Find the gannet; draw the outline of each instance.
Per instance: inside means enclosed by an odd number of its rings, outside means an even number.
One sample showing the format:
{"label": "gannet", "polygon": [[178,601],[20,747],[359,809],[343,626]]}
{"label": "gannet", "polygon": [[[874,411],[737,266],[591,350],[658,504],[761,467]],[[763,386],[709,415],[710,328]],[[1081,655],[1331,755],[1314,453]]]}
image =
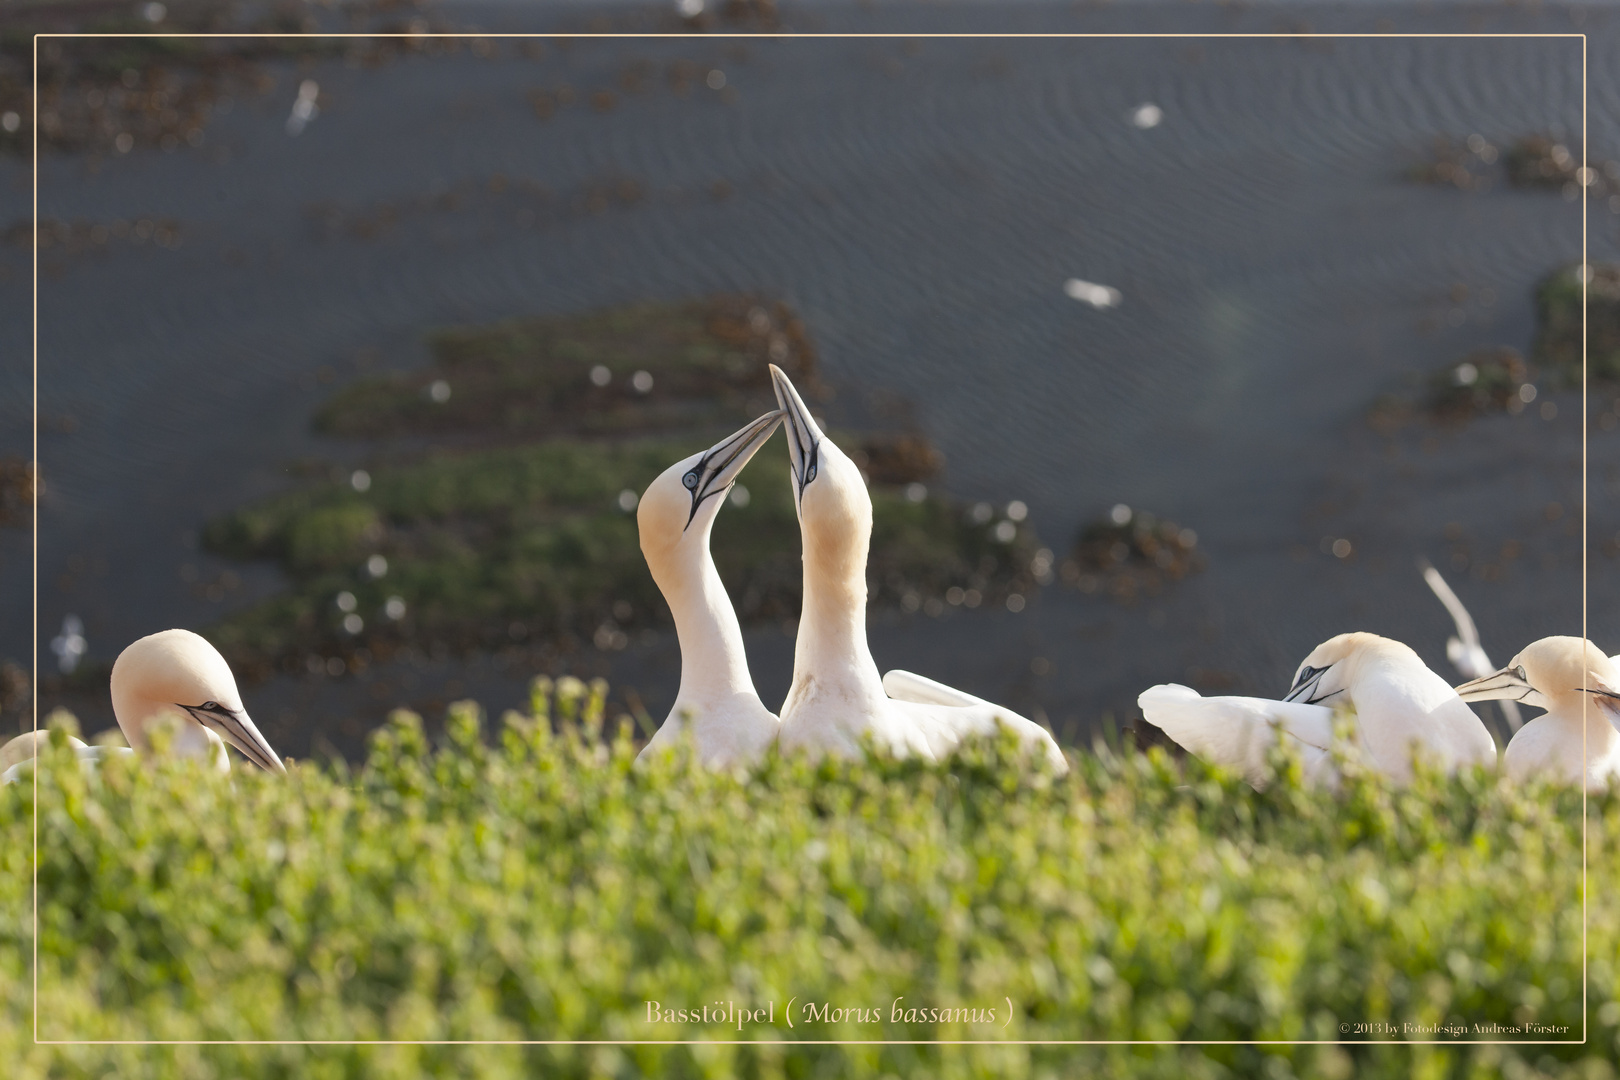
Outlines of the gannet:
{"label": "gannet", "polygon": [[654,579],[673,613],[681,654],[681,682],[672,711],[637,757],[673,746],[688,721],[698,756],[707,765],[722,765],[759,759],[777,736],[779,723],[757,695],[748,670],[739,622],[710,554],[710,533],[726,494],[740,472],[779,425],[783,414],[778,410],[761,417],[709,449],[675,463],[651,483],[638,503],[637,518],[641,548]]}
{"label": "gannet", "polygon": [[[1544,772],[1591,790],[1606,787],[1620,772],[1620,665],[1588,641],[1575,637],[1557,636],[1540,639],[1523,649],[1505,668],[1455,688],[1464,701],[1513,700],[1548,711],[1530,720],[1512,738],[1503,756],[1503,767],[1509,776],[1519,781]],[[1583,725],[1586,758],[1583,764]]]}
{"label": "gannet", "polygon": [[[1447,656],[1464,679],[1479,679],[1493,672],[1497,669],[1483,649],[1477,629],[1468,611],[1440,574],[1426,559],[1419,559],[1419,566],[1426,582],[1453,619],[1458,634],[1447,640]],[[1497,703],[1511,734],[1519,731],[1523,723],[1516,701],[1501,699]]]}
{"label": "gannet", "polygon": [[[150,750],[150,728],[166,720],[176,724],[169,747],[171,753],[206,760],[222,773],[230,770],[223,742],[228,742],[264,769],[285,773],[285,767],[246,713],[228,664],[209,642],[190,631],[174,629],[143,637],[126,648],[116,660],[109,680],[114,716],[130,747],[90,746],[71,736],[69,740],[84,765],[109,756]],[[0,748],[0,760],[8,765],[0,780],[9,784],[35,755],[38,742],[48,737],[45,732],[24,735]]]}
{"label": "gannet", "polygon": [[[801,528],[804,567],[802,612],[797,636],[792,684],[782,710],[781,744],[785,749],[806,748],[848,756],[860,755],[862,737],[869,733],[878,746],[898,756],[916,755],[930,761],[946,757],[969,735],[995,732],[998,721],[1015,731],[1027,746],[1040,749],[1057,772],[1068,770],[1061,751],[1046,729],[1015,713],[903,671],[881,678],[866,638],[866,565],[872,525],[872,503],[858,468],[820,429],[783,371],[771,364],[771,374],[788,436],[793,494]],[[908,700],[885,692],[890,685]]]}
{"label": "gannet", "polygon": [[164,716],[179,721],[170,744],[170,752],[209,760],[222,772],[230,771],[221,738],[267,771],[285,773],[285,767],[245,711],[229,666],[215,648],[201,636],[186,630],[173,629],[142,637],[124,649],[113,665],[110,688],[115,718],[131,748],[142,753],[150,749],[150,728]]}
{"label": "gannet", "polygon": [[1402,784],[1412,779],[1412,752],[1417,749],[1447,772],[1474,764],[1495,765],[1495,745],[1481,721],[1440,677],[1428,669],[1414,651],[1400,642],[1366,633],[1339,634],[1315,648],[1298,669],[1291,688],[1282,701],[1237,697],[1203,698],[1187,687],[1171,684],[1152,687],[1137,699],[1146,719],[1188,750],[1209,761],[1239,770],[1252,785],[1260,786],[1266,775],[1266,755],[1280,733],[1297,744],[1303,759],[1307,782],[1336,784],[1332,757],[1335,710],[1342,708],[1353,722],[1353,743],[1344,750],[1356,753],[1371,767]]}

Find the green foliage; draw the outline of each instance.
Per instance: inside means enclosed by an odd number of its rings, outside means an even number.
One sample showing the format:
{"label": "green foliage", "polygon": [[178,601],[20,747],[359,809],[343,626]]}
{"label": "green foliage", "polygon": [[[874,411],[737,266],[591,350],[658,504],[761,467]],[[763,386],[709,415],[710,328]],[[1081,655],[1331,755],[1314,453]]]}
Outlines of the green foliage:
{"label": "green foliage", "polygon": [[[604,686],[537,684],[535,715],[508,714],[493,734],[472,702],[452,707],[443,748],[432,747],[413,713],[394,713],[357,773],[303,763],[281,778],[244,768],[227,779],[183,763],[116,760],[85,774],[61,746],[46,752],[39,783],[39,1037],[46,1039],[729,1039],[741,1046],[510,1047],[58,1047],[30,1045],[31,783],[0,788],[0,1054],[15,1077],[610,1076],[1144,1075],[1612,1076],[1617,1047],[1620,906],[1615,854],[1620,798],[1591,800],[1588,981],[1581,983],[1581,797],[1570,790],[1426,775],[1402,791],[1354,774],[1338,796],[1304,790],[1287,774],[1260,794],[1225,773],[1154,753],[1081,754],[1068,778],[1020,772],[1011,742],[978,743],[948,767],[875,759],[851,763],[772,757],[749,773],[707,773],[678,753],[636,768],[626,732],[602,741]],[[1407,1046],[1388,1036],[1357,1046],[817,1046],[825,1039],[1338,1039],[1340,1023],[1552,1023],[1581,1033],[1583,988],[1592,1024],[1587,1045]],[[776,1025],[648,1024],[646,1002],[774,1004]],[[904,1020],[892,1006],[998,1008],[1008,1027]],[[806,1002],[871,1010],[872,1021],[804,1022]],[[800,1011],[791,1030],[781,1020],[790,998]]]}
{"label": "green foliage", "polygon": [[[233,557],[275,559],[292,578],[291,590],[226,619],[210,635],[231,660],[251,671],[279,660],[297,662],[308,650],[336,656],[364,646],[377,654],[406,641],[458,649],[496,645],[518,624],[526,637],[571,634],[590,639],[600,627],[662,626],[669,617],[640,553],[634,516],[616,505],[620,491],[640,492],[666,467],[704,447],[702,442],[659,441],[610,444],[556,442],[434,457],[412,464],[377,467],[365,493],[342,481],[299,489],[217,519],[203,533],[207,548]],[[1036,540],[1030,528],[1020,527],[1011,543],[996,541],[992,528],[936,495],[911,503],[898,491],[874,488],[874,532],[869,570],[874,602],[894,604],[907,594],[936,595],[953,586],[979,588],[992,600],[1025,584]],[[740,476],[750,493],[749,505],[725,507],[713,533],[713,556],[744,620],[796,617],[802,583],[799,532],[784,452],[766,448]],[[345,632],[335,597],[350,593],[365,624],[358,635]],[[384,615],[386,601],[397,596],[407,604],[403,620]],[[365,567],[371,555],[387,559],[387,573],[377,579]]]}

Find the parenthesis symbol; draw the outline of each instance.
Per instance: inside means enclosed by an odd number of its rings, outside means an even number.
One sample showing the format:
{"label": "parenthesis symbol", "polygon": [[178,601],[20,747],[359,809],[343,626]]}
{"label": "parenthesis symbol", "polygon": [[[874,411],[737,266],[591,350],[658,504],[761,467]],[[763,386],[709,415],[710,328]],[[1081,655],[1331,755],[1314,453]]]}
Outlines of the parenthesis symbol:
{"label": "parenthesis symbol", "polygon": [[1013,1009],[1010,997],[1006,998],[1009,1009],[1009,1016],[1008,1021],[1003,1024],[1004,1029],[1009,1025],[1013,1014]]}
{"label": "parenthesis symbol", "polygon": [[796,1001],[796,994],[790,1001],[785,1011],[785,1015],[790,1027],[793,1028],[794,1026],[791,1016],[791,1010],[793,1002]]}

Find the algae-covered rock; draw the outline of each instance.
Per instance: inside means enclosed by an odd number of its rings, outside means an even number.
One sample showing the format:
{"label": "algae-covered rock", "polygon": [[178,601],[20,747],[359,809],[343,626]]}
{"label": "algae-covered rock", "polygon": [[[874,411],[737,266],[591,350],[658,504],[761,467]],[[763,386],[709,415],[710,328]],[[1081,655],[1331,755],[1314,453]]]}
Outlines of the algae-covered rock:
{"label": "algae-covered rock", "polygon": [[443,330],[429,338],[434,363],[421,371],[364,378],[343,389],[316,414],[316,428],[324,433],[357,438],[471,432],[487,439],[639,434],[741,423],[775,406],[766,363],[776,363],[812,398],[818,386],[814,354],[802,323],[786,305],[746,296],[726,295],[688,302],[640,304],[573,315]]}
{"label": "algae-covered rock", "polygon": [[[1557,373],[1562,383],[1569,386],[1581,385],[1582,302],[1582,275],[1578,264],[1555,271],[1540,283],[1535,294],[1538,328],[1532,357],[1539,366]],[[1590,277],[1585,286],[1587,331],[1587,374],[1594,380],[1620,380],[1620,265],[1592,263]]]}
{"label": "algae-covered rock", "polygon": [[1089,594],[1104,589],[1120,601],[1131,602],[1140,594],[1156,595],[1170,582],[1201,570],[1206,561],[1196,549],[1197,533],[1176,523],[1120,504],[1104,517],[1083,527],[1068,558],[1059,569],[1064,582]]}
{"label": "algae-covered rock", "polygon": [[1517,411],[1536,396],[1533,383],[1536,373],[1530,369],[1519,351],[1506,347],[1475,350],[1458,362],[1438,370],[1430,376],[1425,402],[1425,410],[1431,418],[1443,421],[1463,421],[1475,415],[1499,411]]}

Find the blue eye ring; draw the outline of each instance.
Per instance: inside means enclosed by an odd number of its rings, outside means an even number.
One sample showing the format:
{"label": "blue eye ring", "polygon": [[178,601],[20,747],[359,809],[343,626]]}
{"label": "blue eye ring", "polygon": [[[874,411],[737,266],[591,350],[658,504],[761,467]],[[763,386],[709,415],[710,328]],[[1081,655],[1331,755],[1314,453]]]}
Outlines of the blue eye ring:
{"label": "blue eye ring", "polygon": [[698,470],[694,469],[683,476],[682,481],[684,487],[689,491],[697,488],[699,481],[699,475]]}

